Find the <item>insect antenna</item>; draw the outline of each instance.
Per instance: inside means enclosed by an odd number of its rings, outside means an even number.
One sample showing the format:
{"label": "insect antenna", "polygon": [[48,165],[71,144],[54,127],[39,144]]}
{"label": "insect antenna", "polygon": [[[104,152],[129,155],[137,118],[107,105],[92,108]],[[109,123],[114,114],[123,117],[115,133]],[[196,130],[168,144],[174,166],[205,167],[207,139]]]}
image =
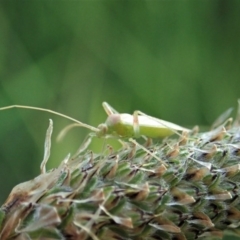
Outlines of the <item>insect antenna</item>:
{"label": "insect antenna", "polygon": [[74,124],[82,127],[84,127],[91,130],[91,131],[95,132],[99,131],[98,129],[94,127],[87,124],[81,122],[73,118],[58,112],[48,109],[36,107],[21,105],[10,105],[12,106],[8,106],[0,108],[0,112],[1,110],[5,110],[13,108],[17,108],[30,109],[40,111],[48,112],[62,117],[70,120],[76,123]]}

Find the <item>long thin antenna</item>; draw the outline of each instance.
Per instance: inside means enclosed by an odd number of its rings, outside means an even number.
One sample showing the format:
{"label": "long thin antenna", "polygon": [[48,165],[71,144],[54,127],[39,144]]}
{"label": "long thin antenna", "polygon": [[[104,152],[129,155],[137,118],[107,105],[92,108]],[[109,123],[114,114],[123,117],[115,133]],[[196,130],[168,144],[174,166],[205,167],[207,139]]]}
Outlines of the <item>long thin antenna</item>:
{"label": "long thin antenna", "polygon": [[61,141],[65,136],[67,132],[70,132],[68,131],[75,127],[83,127],[77,123],[73,123],[73,124],[68,125],[60,131],[60,132],[57,137],[57,141]]}
{"label": "long thin antenna", "polygon": [[74,122],[79,124],[80,126],[90,129],[92,131],[97,132],[100,130],[96,128],[87,124],[81,122],[73,118],[55,111],[48,109],[36,107],[21,105],[10,105],[12,106],[8,106],[0,108],[0,112],[1,110],[5,110],[13,108],[18,108],[29,109],[41,111],[48,112],[62,117],[70,120]]}

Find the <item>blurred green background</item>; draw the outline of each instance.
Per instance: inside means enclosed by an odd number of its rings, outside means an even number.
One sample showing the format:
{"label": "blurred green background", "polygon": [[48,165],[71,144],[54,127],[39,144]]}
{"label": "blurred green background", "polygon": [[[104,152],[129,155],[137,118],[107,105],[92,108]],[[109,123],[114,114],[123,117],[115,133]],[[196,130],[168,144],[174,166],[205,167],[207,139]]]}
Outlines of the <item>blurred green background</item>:
{"label": "blurred green background", "polygon": [[[105,121],[106,115],[101,106],[102,101],[107,101],[120,112],[132,112],[137,109],[156,117],[189,127],[196,125],[210,125],[217,116],[231,106],[237,107],[237,100],[240,96],[240,27],[240,4],[239,0],[223,1],[102,1],[35,1],[0,1],[0,106],[15,104],[21,104],[49,108],[66,114],[94,126]],[[39,166],[43,157],[44,140],[49,118],[54,120],[54,129],[51,158],[48,164],[48,169],[56,166],[69,152],[74,153],[89,131],[81,128],[72,130],[61,143],[57,143],[55,139],[60,130],[71,121],[47,113],[21,109],[12,109],[0,112],[0,204],[3,203],[13,186],[21,182],[29,180],[39,174]],[[96,138],[93,148],[99,151],[97,145],[101,146]]]}

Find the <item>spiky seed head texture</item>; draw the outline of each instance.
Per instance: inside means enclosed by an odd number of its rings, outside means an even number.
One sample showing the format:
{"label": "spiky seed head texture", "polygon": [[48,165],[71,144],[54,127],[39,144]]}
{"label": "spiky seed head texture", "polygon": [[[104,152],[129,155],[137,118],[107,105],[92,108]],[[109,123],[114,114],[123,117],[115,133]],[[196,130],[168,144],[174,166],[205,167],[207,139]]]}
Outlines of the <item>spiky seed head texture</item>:
{"label": "spiky seed head texture", "polygon": [[[51,132],[52,128],[51,123],[47,133],[45,144],[45,158],[41,166],[41,174],[32,180],[17,185],[12,191],[0,210],[1,240],[57,239],[84,240],[90,239],[97,240],[142,240],[173,239],[177,240],[192,239],[222,239],[224,231],[230,231],[240,236],[240,200],[239,196],[240,186],[240,141],[239,118],[232,125],[230,120],[205,133],[199,133],[195,130],[189,133],[184,133],[180,138],[172,137],[156,143],[147,142],[148,153],[143,147],[126,141],[122,148],[115,152],[109,147],[101,154],[96,154],[88,150],[82,151],[74,157],[67,156],[56,169],[45,172],[45,164],[49,157]],[[159,159],[165,162],[165,167]]]}

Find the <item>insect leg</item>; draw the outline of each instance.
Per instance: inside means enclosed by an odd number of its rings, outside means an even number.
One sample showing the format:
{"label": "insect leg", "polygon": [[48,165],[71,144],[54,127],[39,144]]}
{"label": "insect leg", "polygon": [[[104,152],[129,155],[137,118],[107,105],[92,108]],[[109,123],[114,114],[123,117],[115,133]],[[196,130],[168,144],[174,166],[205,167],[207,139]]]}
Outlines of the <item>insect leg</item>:
{"label": "insect leg", "polygon": [[113,114],[118,114],[118,112],[110,105],[106,102],[103,102],[102,105],[104,109],[108,116],[112,115]]}
{"label": "insect leg", "polygon": [[138,111],[134,111],[133,116],[133,125],[134,137],[138,138],[139,136],[140,138],[140,131],[139,122],[138,115]]}
{"label": "insect leg", "polygon": [[133,143],[142,149],[147,153],[156,159],[160,162],[166,167],[169,166],[167,164],[153,153],[140,144],[135,140],[131,138],[128,140]]}

